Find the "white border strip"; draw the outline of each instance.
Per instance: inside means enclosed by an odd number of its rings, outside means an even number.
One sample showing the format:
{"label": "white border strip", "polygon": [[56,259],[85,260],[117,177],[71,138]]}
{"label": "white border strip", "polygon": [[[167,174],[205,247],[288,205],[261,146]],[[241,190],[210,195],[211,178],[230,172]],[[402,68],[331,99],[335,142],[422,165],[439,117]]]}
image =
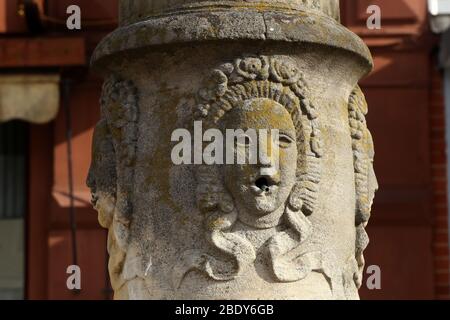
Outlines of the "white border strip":
{"label": "white border strip", "polygon": [[428,5],[429,13],[434,16],[445,15],[450,15],[450,0],[428,0]]}

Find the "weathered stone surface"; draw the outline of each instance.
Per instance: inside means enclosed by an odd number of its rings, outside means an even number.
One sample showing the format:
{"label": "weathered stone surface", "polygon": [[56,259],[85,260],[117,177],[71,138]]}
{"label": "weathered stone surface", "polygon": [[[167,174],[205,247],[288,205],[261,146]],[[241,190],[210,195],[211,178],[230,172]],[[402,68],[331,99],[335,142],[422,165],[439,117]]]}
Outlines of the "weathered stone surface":
{"label": "weathered stone surface", "polygon": [[328,15],[339,21],[339,0],[244,0],[246,1],[238,0],[136,0],[132,2],[126,1],[122,1],[120,7],[120,15],[121,25],[126,25],[131,23],[148,19],[150,17],[167,13],[179,13],[196,10],[200,10],[209,11],[213,9],[224,8],[254,9],[260,11],[290,10],[291,11],[303,11],[307,10]]}
{"label": "weathered stone surface", "polygon": [[[365,230],[377,184],[372,165],[374,155],[372,140],[365,121],[367,106],[357,83],[371,68],[371,57],[362,41],[338,23],[338,1],[146,1],[122,2],[122,27],[103,41],[92,62],[106,77],[102,101],[102,116],[95,133],[92,165],[88,183],[92,189],[101,224],[109,230],[110,274],[117,299],[357,299],[364,263],[363,252],[369,242]],[[268,151],[273,145],[265,143],[262,148],[269,165],[175,165],[172,160],[172,132],[183,127],[194,133],[195,121],[201,121],[204,129],[279,129],[282,137],[268,139],[280,146],[278,158]]]}
{"label": "weathered stone surface", "polygon": [[339,15],[339,5],[337,0],[309,0],[285,1],[265,0],[243,1],[239,0],[227,1],[220,0],[208,1],[191,0],[159,1],[142,0],[130,2],[122,0],[121,15],[122,26],[103,40],[98,47],[92,59],[95,65],[102,65],[99,60],[128,50],[146,48],[157,45],[189,43],[201,41],[228,40],[280,40],[290,42],[317,43],[340,48],[355,53],[364,59],[367,64],[371,65],[372,61],[368,50],[362,40],[338,23]]}

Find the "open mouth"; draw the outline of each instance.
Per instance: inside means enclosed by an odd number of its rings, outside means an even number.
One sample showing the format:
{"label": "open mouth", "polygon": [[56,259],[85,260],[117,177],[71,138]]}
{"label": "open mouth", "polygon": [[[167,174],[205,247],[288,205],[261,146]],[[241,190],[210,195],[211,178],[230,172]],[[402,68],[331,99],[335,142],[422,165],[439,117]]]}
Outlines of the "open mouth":
{"label": "open mouth", "polygon": [[276,186],[280,183],[273,178],[269,176],[261,176],[254,182],[254,186],[253,188],[256,193],[260,194],[264,193],[268,193],[272,191],[274,186],[275,187]]}

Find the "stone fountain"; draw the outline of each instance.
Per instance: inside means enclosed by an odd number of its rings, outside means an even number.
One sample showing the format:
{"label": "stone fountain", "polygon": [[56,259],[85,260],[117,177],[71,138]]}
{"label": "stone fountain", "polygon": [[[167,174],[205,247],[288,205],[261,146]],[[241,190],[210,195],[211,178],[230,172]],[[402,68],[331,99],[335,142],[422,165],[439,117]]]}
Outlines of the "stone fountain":
{"label": "stone fountain", "polygon": [[[373,170],[374,148],[366,123],[367,104],[357,82],[371,71],[373,63],[368,49],[361,39],[340,24],[338,0],[121,0],[120,5],[120,26],[100,43],[93,56],[92,67],[105,77],[101,105],[101,119],[95,130],[92,164],[88,180],[101,225],[109,230],[108,244],[110,276],[116,299],[357,299],[365,262],[363,252],[368,244],[367,225],[377,183]],[[244,130],[252,129],[267,133],[258,153],[266,162],[225,164],[205,156],[205,147],[231,128],[245,135],[243,149],[250,139]],[[183,133],[192,139],[181,157],[187,161],[174,162],[174,151]],[[211,158],[217,157],[217,148]]]}

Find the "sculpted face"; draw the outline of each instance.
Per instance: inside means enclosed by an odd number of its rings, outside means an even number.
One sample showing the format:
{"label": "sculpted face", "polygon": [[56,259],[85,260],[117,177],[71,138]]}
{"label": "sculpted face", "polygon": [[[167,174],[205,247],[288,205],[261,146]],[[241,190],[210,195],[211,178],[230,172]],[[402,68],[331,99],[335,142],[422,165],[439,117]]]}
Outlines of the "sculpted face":
{"label": "sculpted face", "polygon": [[[246,134],[236,140],[236,153],[245,152],[246,158],[245,164],[226,165],[224,171],[224,178],[226,187],[233,197],[239,212],[240,220],[249,225],[260,228],[268,228],[278,225],[284,212],[286,202],[296,181],[297,157],[296,131],[290,114],[282,105],[270,99],[263,98],[244,101],[242,105],[227,113],[223,119],[223,129],[241,129],[245,132],[249,129],[255,129],[257,136],[256,141],[252,141],[256,137]],[[258,148],[257,164],[250,164],[249,153],[250,144],[256,144]]]}

